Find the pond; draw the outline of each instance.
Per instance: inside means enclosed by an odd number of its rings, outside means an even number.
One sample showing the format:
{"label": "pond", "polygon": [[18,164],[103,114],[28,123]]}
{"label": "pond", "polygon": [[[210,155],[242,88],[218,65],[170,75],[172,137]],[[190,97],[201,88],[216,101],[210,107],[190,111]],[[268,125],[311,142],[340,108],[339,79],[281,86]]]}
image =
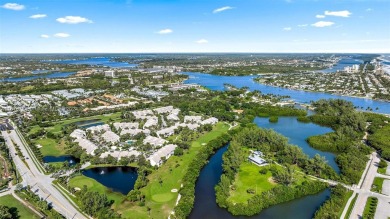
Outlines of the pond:
{"label": "pond", "polygon": [[80,160],[70,155],[65,155],[61,156],[47,156],[43,157],[43,159],[44,163],[61,162],[69,161],[68,162],[70,166],[71,166],[75,165],[80,162]]}
{"label": "pond", "polygon": [[222,155],[227,150],[228,144],[215,153],[211,158],[206,166],[202,169],[199,177],[196,183],[195,192],[195,200],[194,207],[189,217],[191,219],[213,219],[217,218],[230,219],[235,219],[239,218],[246,219],[311,219],[316,211],[330,196],[330,190],[328,189],[315,195],[311,195],[285,203],[279,204],[263,210],[258,214],[252,217],[238,216],[233,216],[225,209],[221,208],[216,204],[216,200],[214,188],[219,181],[222,173]]}
{"label": "pond", "polygon": [[82,171],[83,175],[94,179],[103,185],[115,192],[118,192],[127,195],[134,187],[135,182],[137,178],[137,170],[132,167],[99,167],[95,168],[89,169]]}
{"label": "pond", "polygon": [[340,172],[335,160],[335,155],[331,153],[318,150],[311,147],[306,141],[308,137],[316,135],[321,135],[334,131],[330,128],[321,126],[313,123],[304,123],[297,121],[296,117],[279,117],[278,122],[276,123],[269,122],[269,118],[257,117],[254,121],[255,124],[261,128],[272,129],[277,132],[288,138],[290,144],[296,145],[302,148],[303,152],[309,156],[314,157],[315,153],[325,157],[331,167],[338,173]]}
{"label": "pond", "polygon": [[85,120],[72,123],[77,126],[79,128],[85,129],[96,126],[101,125],[102,125],[106,124],[99,119],[92,119],[90,120]]}

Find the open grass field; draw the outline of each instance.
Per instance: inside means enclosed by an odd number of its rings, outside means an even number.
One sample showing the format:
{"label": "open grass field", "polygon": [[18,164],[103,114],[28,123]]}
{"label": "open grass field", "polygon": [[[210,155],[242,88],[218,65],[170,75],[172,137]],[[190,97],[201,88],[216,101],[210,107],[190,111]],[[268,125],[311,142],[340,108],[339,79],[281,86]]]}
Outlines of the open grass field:
{"label": "open grass field", "polygon": [[121,112],[120,112],[115,113],[102,115],[93,116],[89,117],[84,117],[71,119],[65,120],[59,122],[55,122],[53,126],[49,127],[46,128],[46,130],[51,132],[55,134],[60,133],[63,126],[73,123],[81,121],[83,121],[95,119],[99,119],[103,122],[107,123],[110,119],[114,121],[119,120],[121,115]]}
{"label": "open grass field", "polygon": [[[178,193],[170,191],[173,189],[180,189],[185,174],[191,161],[195,158],[195,156],[202,147],[207,147],[207,143],[212,140],[227,132],[229,128],[229,125],[222,123],[218,123],[212,131],[201,136],[195,141],[193,141],[190,149],[182,157],[173,156],[163,165],[157,170],[152,173],[148,178],[150,183],[141,191],[146,195],[146,206],[149,206],[151,209],[149,217],[146,207],[133,206],[127,203],[125,203],[117,209],[122,214],[123,218],[167,218],[170,213],[173,209],[176,203]],[[158,183],[160,178],[162,180],[162,184]]]}
{"label": "open grass field", "polygon": [[250,162],[244,162],[240,167],[238,174],[237,174],[233,185],[236,189],[230,193],[230,197],[228,199],[229,202],[234,203],[246,203],[248,199],[254,196],[255,194],[251,194],[247,192],[248,189],[252,189],[256,191],[256,195],[271,189],[278,184],[272,181],[272,174],[269,170],[266,174],[259,173],[260,169],[269,168],[269,166],[260,167]]}
{"label": "open grass field", "polygon": [[19,216],[19,219],[39,219],[39,217],[29,209],[22,204],[16,199],[11,195],[8,195],[0,197],[0,205],[4,205],[9,207],[12,210],[16,211]]}
{"label": "open grass field", "polygon": [[383,178],[377,177],[376,176],[372,185],[371,190],[372,191],[380,193],[382,192],[382,189],[383,183],[385,179]]}
{"label": "open grass field", "polygon": [[85,184],[90,191],[96,191],[102,194],[106,194],[108,199],[110,200],[114,200],[114,206],[112,207],[115,207],[122,203],[123,199],[124,201],[125,196],[120,193],[114,192],[109,189],[95,180],[91,178],[81,175],[82,176],[77,176],[73,178],[69,181],[69,185],[72,187],[77,187],[81,189]]}
{"label": "open grass field", "polygon": [[39,144],[43,147],[41,148],[40,149],[40,150],[43,156],[58,156],[65,155],[66,151],[66,146],[63,141],[61,141],[57,143],[54,139],[48,138],[42,138],[44,139],[39,139],[34,142],[36,145]]}

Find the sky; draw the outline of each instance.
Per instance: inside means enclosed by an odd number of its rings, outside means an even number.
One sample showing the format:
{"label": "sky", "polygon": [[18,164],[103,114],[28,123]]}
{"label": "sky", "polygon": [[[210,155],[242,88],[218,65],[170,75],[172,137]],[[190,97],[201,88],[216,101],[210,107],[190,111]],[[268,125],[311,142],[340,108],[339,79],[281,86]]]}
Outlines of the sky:
{"label": "sky", "polygon": [[390,0],[0,0],[0,53],[134,53],[227,52],[274,53],[296,52],[323,53],[390,53]]}

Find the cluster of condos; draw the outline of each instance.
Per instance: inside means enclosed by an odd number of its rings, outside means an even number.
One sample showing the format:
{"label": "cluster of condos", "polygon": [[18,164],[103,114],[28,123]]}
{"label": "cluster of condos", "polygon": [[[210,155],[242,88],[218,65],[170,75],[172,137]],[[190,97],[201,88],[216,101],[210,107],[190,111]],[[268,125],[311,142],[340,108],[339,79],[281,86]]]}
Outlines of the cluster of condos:
{"label": "cluster of condos", "polygon": [[[131,147],[128,149],[121,149],[124,144],[131,142],[131,138],[137,135],[142,134],[146,136],[143,140],[143,144],[147,144],[151,146],[152,150],[147,152],[142,153],[150,163],[154,166],[159,166],[164,159],[168,159],[174,152],[177,146],[168,142],[165,138],[174,134],[180,127],[186,127],[191,130],[195,130],[206,124],[215,125],[219,120],[213,117],[207,118],[200,116],[184,116],[180,114],[180,110],[171,106],[167,106],[159,108],[135,111],[131,112],[136,120],[129,122],[118,122],[112,123],[112,126],[106,124],[90,127],[86,129],[75,129],[70,135],[74,142],[78,143],[79,146],[85,150],[87,154],[104,158],[111,156],[119,160],[123,157],[138,156],[142,154],[137,148]],[[127,139],[122,143],[121,137]]]}

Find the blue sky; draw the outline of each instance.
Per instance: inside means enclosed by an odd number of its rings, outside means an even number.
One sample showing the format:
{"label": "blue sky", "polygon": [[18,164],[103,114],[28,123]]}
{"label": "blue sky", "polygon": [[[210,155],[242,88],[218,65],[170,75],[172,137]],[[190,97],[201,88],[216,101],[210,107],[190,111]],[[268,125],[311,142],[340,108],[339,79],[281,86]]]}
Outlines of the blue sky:
{"label": "blue sky", "polygon": [[0,0],[0,53],[17,53],[110,52],[114,53],[139,52],[351,52],[390,53],[390,0],[109,0]]}

